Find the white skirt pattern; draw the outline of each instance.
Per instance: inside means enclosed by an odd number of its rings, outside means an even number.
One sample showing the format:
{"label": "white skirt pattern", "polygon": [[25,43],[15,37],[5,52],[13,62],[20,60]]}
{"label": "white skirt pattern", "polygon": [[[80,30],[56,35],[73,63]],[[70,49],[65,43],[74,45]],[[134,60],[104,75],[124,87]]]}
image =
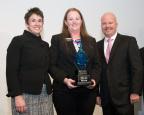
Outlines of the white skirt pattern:
{"label": "white skirt pattern", "polygon": [[21,113],[17,112],[15,106],[15,101],[13,97],[11,101],[12,107],[12,115],[54,115],[53,108],[52,98],[52,94],[48,95],[46,91],[46,85],[44,85],[42,91],[40,95],[39,95],[23,94],[23,96],[25,100],[27,108],[27,111],[25,113]]}

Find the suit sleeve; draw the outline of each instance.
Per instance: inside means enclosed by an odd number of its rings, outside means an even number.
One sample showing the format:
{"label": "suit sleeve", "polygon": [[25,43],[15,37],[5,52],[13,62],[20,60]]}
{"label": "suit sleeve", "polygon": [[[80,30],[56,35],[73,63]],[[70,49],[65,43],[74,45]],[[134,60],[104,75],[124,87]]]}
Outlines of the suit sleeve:
{"label": "suit sleeve", "polygon": [[143,71],[142,61],[140,55],[139,49],[135,38],[131,38],[130,40],[129,47],[129,53],[128,51],[130,62],[131,76],[132,76],[131,81],[131,93],[134,93],[141,94],[142,84],[142,77],[143,73],[142,69]]}
{"label": "suit sleeve", "polygon": [[51,59],[51,75],[53,79],[62,83],[63,83],[64,79],[67,75],[62,69],[57,66],[57,62],[59,61],[59,42],[57,37],[55,36],[53,36],[51,40],[51,44],[50,51],[51,55],[50,53]]}
{"label": "suit sleeve", "polygon": [[141,48],[140,51],[141,56],[143,63],[144,66],[144,48]]}
{"label": "suit sleeve", "polygon": [[10,96],[12,97],[22,94],[20,86],[19,78],[18,74],[19,76],[20,65],[20,61],[21,49],[22,47],[20,38],[16,37],[11,41],[11,42],[7,50],[6,63],[6,75],[8,90],[8,95],[7,93],[8,98]]}
{"label": "suit sleeve", "polygon": [[[144,69],[144,47],[140,49],[140,52],[143,64],[143,71]],[[143,95],[144,97],[144,70],[143,72],[143,84],[142,85]]]}

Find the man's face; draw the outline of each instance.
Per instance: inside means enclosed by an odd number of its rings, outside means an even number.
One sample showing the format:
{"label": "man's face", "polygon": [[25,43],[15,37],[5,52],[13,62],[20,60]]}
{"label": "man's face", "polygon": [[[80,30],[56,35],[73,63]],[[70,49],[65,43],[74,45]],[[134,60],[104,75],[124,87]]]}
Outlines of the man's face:
{"label": "man's face", "polygon": [[101,19],[101,25],[102,31],[106,37],[110,38],[111,37],[116,33],[117,29],[117,23],[116,18],[113,14],[109,13],[105,14],[104,14]]}

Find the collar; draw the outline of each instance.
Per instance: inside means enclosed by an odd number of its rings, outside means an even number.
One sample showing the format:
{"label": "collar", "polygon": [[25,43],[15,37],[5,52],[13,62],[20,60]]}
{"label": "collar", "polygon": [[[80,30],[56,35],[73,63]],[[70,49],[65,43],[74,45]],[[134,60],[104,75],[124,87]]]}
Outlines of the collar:
{"label": "collar", "polygon": [[42,41],[42,40],[41,36],[37,36],[34,34],[26,30],[24,30],[23,35],[25,35],[29,38],[36,39],[34,40]]}
{"label": "collar", "polygon": [[[115,40],[118,33],[117,32],[110,38],[113,40]],[[105,37],[105,41],[108,41],[109,38],[107,37]]]}

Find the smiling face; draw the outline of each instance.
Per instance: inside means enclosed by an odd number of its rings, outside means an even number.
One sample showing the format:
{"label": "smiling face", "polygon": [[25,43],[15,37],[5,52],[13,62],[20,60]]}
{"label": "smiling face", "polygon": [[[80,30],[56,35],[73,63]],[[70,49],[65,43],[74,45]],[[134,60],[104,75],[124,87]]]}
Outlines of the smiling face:
{"label": "smiling face", "polygon": [[116,33],[117,29],[117,21],[115,15],[111,13],[105,13],[101,18],[101,25],[102,31],[106,37],[110,38],[111,37]]}
{"label": "smiling face", "polygon": [[32,14],[29,18],[27,23],[26,24],[28,31],[29,31],[37,36],[39,36],[43,28],[43,18],[40,16],[36,14]]}
{"label": "smiling face", "polygon": [[71,33],[80,33],[81,23],[82,25],[82,20],[80,14],[76,11],[70,11],[67,15],[65,22],[66,26],[67,24],[68,29],[70,32]]}

